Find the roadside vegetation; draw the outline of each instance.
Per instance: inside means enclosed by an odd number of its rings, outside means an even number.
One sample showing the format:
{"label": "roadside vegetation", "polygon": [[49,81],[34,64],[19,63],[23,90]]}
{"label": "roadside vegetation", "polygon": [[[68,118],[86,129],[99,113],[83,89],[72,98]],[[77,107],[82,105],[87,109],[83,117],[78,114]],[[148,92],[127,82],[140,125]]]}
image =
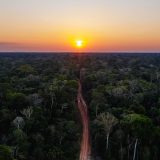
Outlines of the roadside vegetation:
{"label": "roadside vegetation", "polygon": [[1,54],[0,57],[0,160],[78,160],[80,147],[82,129],[80,121],[80,116],[78,112],[76,101],[78,85],[78,69],[81,64],[83,94],[89,108],[92,154],[95,160],[155,160],[159,160],[160,154],[159,150],[160,142],[160,55],[152,54],[136,54],[82,55],[80,64],[78,56],[65,54]]}

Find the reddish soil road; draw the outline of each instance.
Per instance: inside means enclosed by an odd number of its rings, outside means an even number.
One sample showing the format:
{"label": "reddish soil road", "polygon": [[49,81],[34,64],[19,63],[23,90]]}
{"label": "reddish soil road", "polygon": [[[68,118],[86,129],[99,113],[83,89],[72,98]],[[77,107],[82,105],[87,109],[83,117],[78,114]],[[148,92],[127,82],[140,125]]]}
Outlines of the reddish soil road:
{"label": "reddish soil road", "polygon": [[88,115],[87,106],[83,98],[82,93],[82,88],[80,80],[79,82],[78,92],[77,96],[78,108],[81,115],[83,130],[82,138],[81,143],[80,157],[79,160],[89,160],[90,158],[91,151],[90,142],[89,126],[89,120]]}

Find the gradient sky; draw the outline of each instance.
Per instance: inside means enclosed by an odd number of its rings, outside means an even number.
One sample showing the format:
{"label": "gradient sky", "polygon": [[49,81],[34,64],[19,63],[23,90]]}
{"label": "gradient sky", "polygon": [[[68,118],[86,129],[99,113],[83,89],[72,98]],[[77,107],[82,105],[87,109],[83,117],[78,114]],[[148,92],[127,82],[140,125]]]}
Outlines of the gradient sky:
{"label": "gradient sky", "polygon": [[149,52],[154,51],[160,51],[160,0],[0,0],[0,51],[75,51],[77,50],[74,43],[76,39],[81,39],[85,41],[85,46],[82,51],[132,51],[145,51]]}

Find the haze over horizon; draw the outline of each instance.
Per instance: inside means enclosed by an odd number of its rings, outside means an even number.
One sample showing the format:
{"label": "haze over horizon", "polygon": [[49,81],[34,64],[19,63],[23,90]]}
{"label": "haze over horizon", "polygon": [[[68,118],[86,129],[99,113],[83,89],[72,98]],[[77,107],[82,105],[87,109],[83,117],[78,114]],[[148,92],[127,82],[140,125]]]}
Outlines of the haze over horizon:
{"label": "haze over horizon", "polygon": [[85,52],[138,52],[160,52],[160,34],[159,30],[160,26],[160,0],[107,0],[61,0],[57,1],[49,0],[13,0],[15,1],[7,0],[0,0],[0,20],[1,18],[0,27],[1,25],[0,34],[0,52],[19,51],[23,51],[27,52],[32,51],[50,51],[57,52],[78,51],[74,43],[76,39],[81,39],[85,41],[86,45],[81,50]]}

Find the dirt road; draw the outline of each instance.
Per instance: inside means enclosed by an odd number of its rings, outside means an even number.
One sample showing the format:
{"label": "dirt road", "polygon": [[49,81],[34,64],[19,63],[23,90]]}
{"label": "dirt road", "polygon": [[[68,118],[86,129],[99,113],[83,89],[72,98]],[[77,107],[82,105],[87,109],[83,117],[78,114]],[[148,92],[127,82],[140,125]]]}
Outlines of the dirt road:
{"label": "dirt road", "polygon": [[83,98],[82,92],[82,88],[80,80],[78,83],[79,83],[77,98],[78,106],[79,111],[81,115],[82,124],[83,128],[83,132],[82,136],[81,145],[80,156],[79,160],[89,160],[90,158],[91,151],[90,140],[89,128],[89,124],[88,111],[87,106]]}

